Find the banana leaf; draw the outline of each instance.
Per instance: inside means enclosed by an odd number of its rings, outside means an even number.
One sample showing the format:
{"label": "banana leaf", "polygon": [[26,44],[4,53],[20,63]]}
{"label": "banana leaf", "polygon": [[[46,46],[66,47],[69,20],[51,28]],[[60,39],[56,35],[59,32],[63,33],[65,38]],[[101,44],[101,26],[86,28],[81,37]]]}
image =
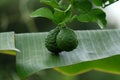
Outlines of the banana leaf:
{"label": "banana leaf", "polygon": [[16,55],[16,51],[20,51],[19,50],[15,48],[15,43],[14,32],[2,32],[4,33],[0,33],[0,53],[12,55]]}
{"label": "banana leaf", "polygon": [[[77,35],[79,42],[79,44],[77,48],[70,52],[62,52],[58,54],[60,55],[55,55],[47,50],[45,46],[45,39],[48,33],[47,32],[37,33],[29,33],[17,34],[15,35],[16,39],[16,48],[20,50],[22,52],[17,52],[16,60],[17,70],[19,75],[23,78],[27,77],[41,70],[46,69],[60,67],[67,66],[79,63],[83,69],[81,69],[82,72],[87,71],[91,69],[95,69],[95,68],[100,70],[112,72],[112,70],[115,72],[120,73],[120,71],[114,70],[114,69],[119,69],[117,68],[118,66],[119,56],[117,56],[118,58],[112,58],[111,60],[111,57],[113,57],[120,54],[120,38],[119,33],[120,35],[120,30],[112,29],[114,30],[93,30],[79,31],[75,31]],[[110,63],[106,62],[109,61],[110,58],[111,63],[111,69],[107,67],[106,65]],[[113,61],[115,65],[114,68],[113,70],[112,68],[113,64],[112,65]],[[102,65],[105,65],[106,67],[106,68],[102,67]],[[107,59],[108,57],[108,60],[102,60],[103,59]],[[96,60],[101,60],[101,61],[96,62],[98,61]],[[78,68],[80,69],[79,66]],[[75,66],[74,68],[76,68]],[[109,64],[108,66],[109,67]]]}

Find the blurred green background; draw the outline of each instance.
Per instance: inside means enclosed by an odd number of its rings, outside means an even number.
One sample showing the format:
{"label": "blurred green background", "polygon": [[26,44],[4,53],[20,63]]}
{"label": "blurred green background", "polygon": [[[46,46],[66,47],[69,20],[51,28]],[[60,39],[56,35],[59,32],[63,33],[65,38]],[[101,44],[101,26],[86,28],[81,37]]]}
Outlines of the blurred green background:
{"label": "blurred green background", "polygon": [[[43,6],[45,6],[44,4],[40,4],[39,0],[0,0],[0,32],[5,32],[14,31],[16,33],[22,33],[39,32],[47,32],[52,29],[55,28],[55,25],[49,20],[45,18],[31,18],[30,16],[31,12]],[[48,69],[35,74],[27,79],[28,80],[120,80],[120,75],[117,75],[106,73],[95,71],[90,71],[90,72],[79,75],[73,76],[67,76],[62,74],[58,72],[53,69]],[[14,77],[13,75],[10,75],[9,71],[12,72],[11,70],[15,71],[15,57],[13,56],[9,56],[1,54],[0,55],[0,74],[3,73],[0,76],[0,80],[2,80],[3,77],[4,79],[5,80],[13,80],[12,78],[16,78],[15,79],[15,80],[19,80],[19,78],[15,73]],[[76,30],[87,30],[100,29],[98,25],[95,23],[86,23],[75,21],[74,21],[68,25],[70,27]],[[113,26],[109,28],[116,28],[117,28],[116,24],[108,24],[109,26]],[[8,79],[7,77],[10,76],[13,77]],[[110,27],[106,27],[108,28]],[[4,69],[5,68],[7,69]]]}

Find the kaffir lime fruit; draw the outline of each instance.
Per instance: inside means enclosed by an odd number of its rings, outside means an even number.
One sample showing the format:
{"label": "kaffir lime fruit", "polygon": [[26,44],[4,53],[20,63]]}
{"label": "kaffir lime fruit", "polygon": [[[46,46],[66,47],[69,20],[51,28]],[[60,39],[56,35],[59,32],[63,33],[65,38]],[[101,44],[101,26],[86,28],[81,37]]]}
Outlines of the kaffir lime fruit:
{"label": "kaffir lime fruit", "polygon": [[61,49],[57,46],[56,39],[57,36],[60,31],[59,27],[56,27],[56,28],[52,30],[49,32],[47,37],[45,41],[45,45],[48,50],[54,53],[58,53],[61,52]]}
{"label": "kaffir lime fruit", "polygon": [[62,51],[71,51],[76,48],[78,44],[78,40],[76,35],[74,31],[71,29],[67,27],[56,27],[56,28],[50,31],[45,41],[45,45],[49,51],[53,52],[54,53],[58,53]]}
{"label": "kaffir lime fruit", "polygon": [[67,27],[63,27],[59,30],[61,31],[59,32],[56,39],[57,45],[61,50],[66,51],[71,51],[76,48],[78,44],[78,40],[76,35],[75,32],[71,29]]}

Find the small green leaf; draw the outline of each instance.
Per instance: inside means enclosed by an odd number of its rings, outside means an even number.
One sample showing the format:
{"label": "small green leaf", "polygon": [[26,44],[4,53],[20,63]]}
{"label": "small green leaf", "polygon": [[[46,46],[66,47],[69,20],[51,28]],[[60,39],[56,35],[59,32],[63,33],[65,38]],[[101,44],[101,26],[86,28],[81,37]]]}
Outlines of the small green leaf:
{"label": "small green leaf", "polygon": [[54,21],[57,25],[58,24],[63,21],[65,14],[65,12],[59,9],[55,8],[54,17]]}
{"label": "small green leaf", "polygon": [[70,21],[71,17],[71,15],[72,15],[70,11],[66,11],[68,12],[65,12],[65,16],[63,22],[62,20],[61,24],[64,24]]}
{"label": "small green leaf", "polygon": [[91,16],[88,14],[81,14],[76,18],[81,22],[91,22],[92,20]]}
{"label": "small green leaf", "polygon": [[[109,0],[110,3],[112,3],[116,0]],[[118,1],[119,0],[117,0],[117,1]]]}
{"label": "small green leaf", "polygon": [[43,7],[44,8],[40,8],[35,11],[31,14],[31,17],[42,17],[47,18],[51,20],[53,20],[53,14],[51,10],[47,8]]}
{"label": "small green leaf", "polygon": [[54,22],[59,25],[63,25],[70,20],[71,16],[71,11],[70,13],[71,6],[67,6],[69,7],[64,11],[63,11],[59,9],[56,9],[55,7],[54,18]]}
{"label": "small green leaf", "polygon": [[59,0],[59,4],[60,8],[65,9],[70,5],[70,0]]}
{"label": "small green leaf", "polygon": [[97,21],[94,21],[98,23],[98,24],[101,28],[105,27],[107,23],[106,16],[105,12],[103,10],[96,8],[97,9],[93,9],[90,14],[91,14],[91,17],[92,15],[95,20],[95,17]]}
{"label": "small green leaf", "polygon": [[102,29],[105,25],[106,26],[107,23],[106,18],[106,14],[104,13],[105,12],[100,9],[96,8],[94,9],[93,9],[89,12],[85,14],[80,14],[77,18],[79,21],[84,22],[94,22],[98,23],[98,24]]}
{"label": "small green leaf", "polygon": [[90,1],[86,0],[73,0],[72,3],[73,7],[79,11],[80,13],[84,13],[89,12],[92,8],[92,3]]}
{"label": "small green leaf", "polygon": [[98,6],[102,6],[103,3],[102,0],[93,0],[94,4]]}
{"label": "small green leaf", "polygon": [[50,6],[53,8],[58,8],[59,6],[56,0],[40,0],[40,2]]}

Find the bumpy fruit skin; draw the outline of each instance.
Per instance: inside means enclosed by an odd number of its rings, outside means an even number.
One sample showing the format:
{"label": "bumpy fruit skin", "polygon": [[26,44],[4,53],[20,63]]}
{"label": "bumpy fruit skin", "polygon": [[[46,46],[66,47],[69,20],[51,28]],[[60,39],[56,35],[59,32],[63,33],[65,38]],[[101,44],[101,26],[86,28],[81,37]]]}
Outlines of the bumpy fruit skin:
{"label": "bumpy fruit skin", "polygon": [[74,31],[71,29],[67,27],[63,27],[63,29],[62,27],[59,33],[58,33],[56,41],[59,48],[63,50],[64,51],[71,51],[76,48],[78,44],[78,40],[76,35]]}
{"label": "bumpy fruit skin", "polygon": [[57,36],[60,31],[59,27],[56,27],[56,28],[52,30],[49,32],[47,37],[45,41],[45,45],[49,51],[54,52],[52,53],[57,53],[61,52],[61,49],[57,46],[56,39]]}

